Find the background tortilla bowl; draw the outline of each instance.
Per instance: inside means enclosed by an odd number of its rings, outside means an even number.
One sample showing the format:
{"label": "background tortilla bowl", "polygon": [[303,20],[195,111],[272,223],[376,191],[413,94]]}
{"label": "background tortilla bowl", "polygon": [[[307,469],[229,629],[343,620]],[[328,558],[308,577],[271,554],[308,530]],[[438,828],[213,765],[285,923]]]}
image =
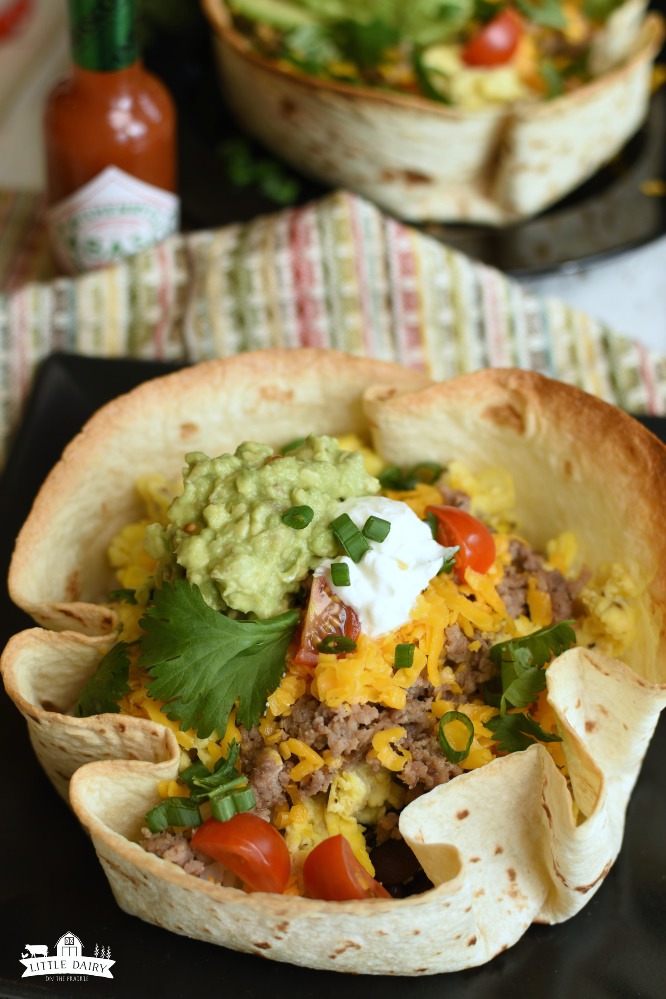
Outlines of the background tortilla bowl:
{"label": "background tortilla bowl", "polygon": [[352,189],[400,218],[415,221],[446,221],[505,225],[541,212],[581,184],[619,151],[646,118],[650,93],[651,66],[664,38],[664,20],[653,11],[644,18],[646,0],[628,0],[609,19],[596,44],[594,60],[601,75],[583,87],[555,99],[469,111],[414,96],[324,80],[289,71],[257,54],[234,28],[224,0],[202,0],[213,31],[214,48],[224,97],[244,128],[295,168],[328,184]]}
{"label": "background tortilla bowl", "polygon": [[[109,619],[87,602],[104,595],[110,580],[102,562],[109,537],[136,514],[132,492],[136,475],[179,467],[181,450],[204,445],[215,452],[254,435],[280,444],[307,429],[368,432],[384,458],[402,465],[457,457],[474,470],[500,465],[511,470],[517,485],[517,512],[523,534],[537,547],[564,528],[576,533],[583,561],[592,569],[610,557],[631,566],[642,591],[637,603],[638,637],[624,664],[588,650],[571,649],[548,668],[549,699],[558,716],[579,819],[575,821],[571,793],[548,753],[540,746],[492,762],[420,797],[401,813],[401,830],[437,887],[407,900],[336,903],[241,892],[202,881],[141,849],[135,842],[146,810],[158,801],[157,780],[176,775],[179,757],[173,732],[146,720],[111,714],[81,719],[66,714],[113,636],[32,629],[12,638],[2,658],[6,689],[26,718],[37,756],[62,794],[69,792],[76,814],[90,833],[119,904],[127,911],[180,933],[280,960],[333,970],[383,974],[427,974],[476,966],[514,943],[534,920],[557,922],[576,913],[599,887],[620,849],[626,805],[666,694],[666,628],[662,617],[666,593],[666,542],[661,534],[666,448],[624,413],[575,389],[525,371],[489,370],[432,386],[418,373],[325,351],[268,351],[198,366],[143,386],[97,413],[48,480],[18,541],[12,573],[14,600],[46,621],[109,627]],[[107,526],[109,496],[119,497],[117,523]],[[65,599],[73,571],[81,588],[72,604]],[[89,574],[81,564],[89,557],[98,567]]]}

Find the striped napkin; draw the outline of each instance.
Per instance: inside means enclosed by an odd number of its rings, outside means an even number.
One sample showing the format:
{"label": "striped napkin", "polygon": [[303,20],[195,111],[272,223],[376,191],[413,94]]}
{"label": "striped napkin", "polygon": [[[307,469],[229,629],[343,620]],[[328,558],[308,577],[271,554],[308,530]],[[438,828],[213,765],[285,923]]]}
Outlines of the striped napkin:
{"label": "striped napkin", "polygon": [[634,413],[666,413],[666,359],[562,303],[534,297],[505,276],[388,217],[370,203],[342,191],[308,205],[217,230],[177,236],[114,267],[80,277],[23,284],[18,290],[0,295],[0,466],[5,457],[40,361],[55,350],[92,356],[195,361],[266,347],[332,347],[405,364],[441,379],[486,366],[514,366],[534,370],[577,385]]}

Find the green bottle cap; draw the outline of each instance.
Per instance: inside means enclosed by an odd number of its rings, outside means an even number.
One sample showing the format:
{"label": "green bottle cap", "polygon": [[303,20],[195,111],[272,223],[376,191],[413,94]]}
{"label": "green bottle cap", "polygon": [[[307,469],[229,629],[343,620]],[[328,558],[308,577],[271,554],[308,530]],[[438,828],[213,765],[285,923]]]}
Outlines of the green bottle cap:
{"label": "green bottle cap", "polygon": [[69,5],[72,57],[75,64],[87,70],[102,72],[111,72],[123,69],[135,62],[138,57],[138,45],[136,27],[136,0],[68,0]]}

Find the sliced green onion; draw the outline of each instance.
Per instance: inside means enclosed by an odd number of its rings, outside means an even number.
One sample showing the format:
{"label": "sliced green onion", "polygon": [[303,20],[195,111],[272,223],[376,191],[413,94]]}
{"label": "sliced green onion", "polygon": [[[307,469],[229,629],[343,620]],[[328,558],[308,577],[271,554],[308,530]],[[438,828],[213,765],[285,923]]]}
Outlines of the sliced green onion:
{"label": "sliced green onion", "polygon": [[[247,777],[237,771],[235,766],[240,752],[240,744],[232,739],[226,757],[217,761],[212,774],[203,762],[197,761],[184,769],[177,778],[190,789],[190,798],[175,797],[167,800],[154,808],[146,817],[146,821],[151,831],[158,832],[170,825],[199,825],[202,821],[197,805],[209,799],[214,816],[223,822],[237,811],[245,811],[254,806],[255,802],[252,792],[252,803],[246,793],[248,789]],[[164,808],[167,802],[173,803],[173,807]],[[183,814],[175,810],[179,808],[187,811]],[[231,804],[231,808],[223,803],[228,800]]]}
{"label": "sliced green onion", "polygon": [[221,770],[228,773],[232,773],[236,772],[236,765],[240,752],[240,744],[234,737],[229,744],[228,749],[227,756],[219,759],[214,765],[214,774],[218,774]]}
{"label": "sliced green onion", "polygon": [[380,473],[378,477],[381,487],[386,490],[403,491],[411,491],[416,485],[418,480],[412,477],[405,476],[398,466],[389,466]]}
{"label": "sliced green onion", "polygon": [[297,530],[302,530],[310,524],[314,516],[314,512],[312,508],[306,505],[294,506],[288,509],[282,516],[282,521],[288,526]]}
{"label": "sliced green onion", "polygon": [[350,586],[350,573],[348,564],[344,562],[331,563],[331,577],[332,581],[335,586]]}
{"label": "sliced green onion", "polygon": [[389,466],[379,473],[378,478],[381,486],[385,489],[396,489],[398,483],[402,482],[402,473],[398,466]]}
{"label": "sliced green onion", "polygon": [[133,605],[137,605],[136,594],[136,589],[122,588],[110,591],[109,595],[109,599],[114,602],[124,602]]}
{"label": "sliced green onion", "polygon": [[231,796],[235,806],[237,813],[248,811],[256,806],[256,798],[253,790],[250,786],[245,789],[235,792]]}
{"label": "sliced green onion", "polygon": [[424,519],[430,527],[433,539],[437,540],[438,533],[439,523],[436,516],[431,512],[427,512]]}
{"label": "sliced green onion", "polygon": [[188,798],[172,797],[165,799],[149,811],[145,817],[146,825],[151,832],[156,833],[163,831],[170,826],[198,827],[202,821],[198,805]]}
{"label": "sliced green onion", "polygon": [[386,490],[403,491],[412,491],[420,483],[433,484],[441,476],[443,469],[437,462],[419,462],[404,474],[398,466],[389,466],[378,475],[381,487]]}
{"label": "sliced green onion", "polygon": [[295,439],[285,445],[281,449],[281,453],[284,455],[298,448],[304,444],[307,438],[298,438],[300,439]]}
{"label": "sliced green onion", "polygon": [[347,555],[351,558],[354,563],[358,563],[366,552],[370,549],[370,544],[353,522],[347,513],[343,513],[330,523],[330,528]]}
{"label": "sliced green onion", "polygon": [[236,791],[231,794],[227,794],[211,797],[210,801],[212,814],[215,819],[223,822],[228,820],[236,814],[251,810],[256,804],[256,798],[254,792],[250,787],[246,786],[245,788]]}
{"label": "sliced green onion", "polygon": [[182,771],[178,775],[178,779],[186,785],[191,790],[196,788],[195,779],[204,779],[210,776],[210,772],[205,764],[201,761],[196,761]]}
{"label": "sliced green onion", "polygon": [[445,552],[442,565],[438,571],[437,575],[444,574],[442,573],[450,574],[455,566],[455,556],[459,550],[460,546],[455,546],[453,547],[445,548]]}
{"label": "sliced green onion", "polygon": [[243,775],[238,773],[235,766],[240,750],[240,745],[233,739],[229,746],[227,757],[218,760],[212,773],[208,770],[207,766],[200,761],[195,762],[181,772],[177,778],[190,789],[192,800],[200,802],[205,800],[214,794],[227,793],[232,790],[246,785],[247,780]]}
{"label": "sliced green onion", "polygon": [[405,644],[399,644],[395,647],[394,662],[394,669],[409,668],[413,665],[415,646],[413,643],[407,643]]}
{"label": "sliced green onion", "polygon": [[211,775],[208,781],[204,778],[200,780],[194,779],[195,787],[198,793],[211,798],[220,796],[245,787],[247,783],[247,778],[241,774],[236,774],[233,779],[228,779],[216,785],[212,782],[215,775]]}
{"label": "sliced green onion", "polygon": [[442,92],[435,87],[431,81],[432,75],[436,78],[442,77],[445,83],[447,79],[446,74],[439,72],[432,67],[426,65],[424,59],[424,49],[415,47],[412,53],[412,66],[415,78],[418,85],[423,94],[430,99],[445,104],[450,104],[451,100]]}
{"label": "sliced green onion", "polygon": [[438,480],[442,474],[443,470],[442,466],[437,463],[425,461],[414,465],[407,474],[407,478],[414,478],[419,482],[427,484],[432,484]]}
{"label": "sliced green onion", "polygon": [[[469,717],[461,712],[453,710],[445,713],[440,720],[438,732],[438,740],[443,753],[451,762],[457,764],[465,760],[469,753],[474,736],[474,727],[473,723]],[[448,723],[459,721],[465,726],[468,731],[469,735],[466,746],[463,750],[456,750],[449,742],[445,734],[445,728]]]}
{"label": "sliced green onion", "polygon": [[371,515],[367,519],[362,531],[363,536],[369,540],[377,542],[383,542],[389,534],[391,527],[390,521]]}
{"label": "sliced green onion", "polygon": [[211,806],[212,817],[221,822],[227,821],[235,815],[237,810],[232,796],[221,796],[216,798],[211,798],[210,802]]}
{"label": "sliced green onion", "polygon": [[357,646],[354,640],[345,636],[335,635],[329,635],[317,644],[318,651],[328,654],[337,654],[349,652],[355,650]]}

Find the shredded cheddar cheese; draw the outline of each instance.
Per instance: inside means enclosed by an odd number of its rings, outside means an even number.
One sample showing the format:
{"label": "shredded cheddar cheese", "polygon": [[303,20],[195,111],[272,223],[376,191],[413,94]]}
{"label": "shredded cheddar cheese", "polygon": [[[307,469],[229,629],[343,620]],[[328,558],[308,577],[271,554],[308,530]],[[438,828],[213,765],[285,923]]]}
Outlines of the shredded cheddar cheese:
{"label": "shredded cheddar cheese", "polygon": [[264,716],[260,720],[258,728],[266,746],[274,745],[282,740],[282,733],[269,706]]}
{"label": "shredded cheddar cheese", "polygon": [[304,679],[292,674],[284,676],[280,684],[272,694],[267,699],[268,707],[274,718],[284,715],[288,715],[293,705],[306,692],[306,683]]}
{"label": "shredded cheddar cheese", "polygon": [[358,704],[370,701],[392,708],[403,708],[406,702],[406,689],[393,682],[393,668],[384,657],[377,643],[361,634],[358,638],[356,651],[338,660],[335,655],[320,654],[311,687],[311,693],[320,700],[334,708],[347,704]]}
{"label": "shredded cheddar cheese", "polygon": [[436,486],[423,483],[418,483],[413,490],[407,491],[402,491],[388,490],[386,493],[387,497],[399,501],[406,503],[416,514],[421,519],[425,518],[426,507],[432,505],[442,505],[442,495],[440,491]]}
{"label": "shredded cheddar cheese", "polygon": [[164,703],[160,700],[151,698],[145,684],[145,679],[133,666],[130,671],[129,681],[130,691],[119,703],[121,713],[146,718],[172,730],[182,751],[182,769],[192,761],[187,754],[191,751],[195,751],[198,758],[212,770],[217,759],[227,755],[229,744],[233,738],[240,743],[241,735],[235,724],[235,709],[230,716],[224,736],[222,740],[214,730],[207,739],[200,739],[193,730],[185,731],[181,730],[178,722],[169,718],[164,709]]}
{"label": "shredded cheddar cheese", "polygon": [[[533,711],[534,718],[542,727],[546,731],[550,733],[557,733],[557,724],[554,711],[547,699],[547,691],[543,690],[539,695]],[[566,770],[566,760],[563,749],[563,743],[551,742],[543,744],[560,770]]]}
{"label": "shredded cheddar cheese", "polygon": [[549,593],[538,589],[536,579],[533,577],[528,578],[527,601],[530,619],[537,629],[548,626],[553,622],[552,605],[552,601]]}
{"label": "shredded cheddar cheese", "polygon": [[295,754],[299,759],[299,763],[294,766],[291,771],[291,779],[297,783],[304,777],[310,774],[324,765],[324,761],[321,755],[316,752],[301,740],[290,738],[279,744],[278,748],[280,753],[285,760]]}
{"label": "shredded cheddar cheese", "polygon": [[189,797],[189,790],[185,785],[175,780],[163,780],[158,782],[158,794],[164,799],[170,797]]}
{"label": "shredded cheddar cheese", "polygon": [[377,760],[390,771],[400,772],[412,758],[412,753],[401,747],[392,745],[406,736],[406,729],[400,726],[377,732],[373,737],[372,742],[373,749],[368,754],[368,758]]}
{"label": "shredded cheddar cheese", "polygon": [[579,45],[585,43],[588,39],[590,35],[590,25],[579,6],[571,0],[565,0],[563,7],[563,13],[566,20],[566,24],[563,30],[563,34],[568,42],[573,45]]}

